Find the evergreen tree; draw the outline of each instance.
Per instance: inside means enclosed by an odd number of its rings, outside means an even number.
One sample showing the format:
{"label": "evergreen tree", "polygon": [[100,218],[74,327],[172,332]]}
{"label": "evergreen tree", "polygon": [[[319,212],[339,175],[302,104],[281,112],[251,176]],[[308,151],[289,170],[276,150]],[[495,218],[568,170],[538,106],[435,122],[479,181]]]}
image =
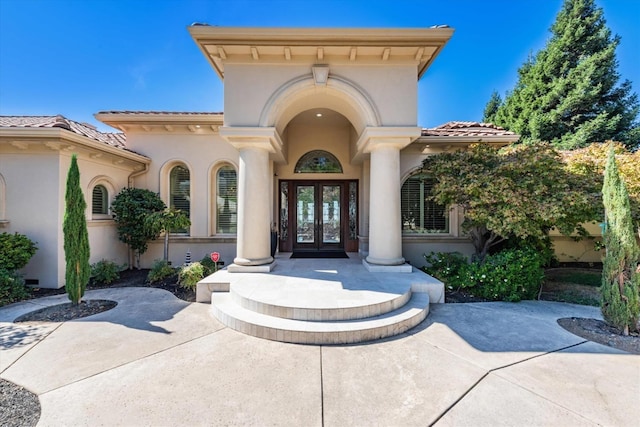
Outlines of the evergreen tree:
{"label": "evergreen tree", "polygon": [[629,199],[625,183],[620,177],[616,163],[614,150],[612,145],[608,156],[602,193],[605,210],[605,221],[604,242],[606,249],[606,253],[603,265],[601,310],[605,321],[619,329],[626,335],[639,328],[638,322],[640,317],[640,249],[637,244],[632,222]]}
{"label": "evergreen tree", "polygon": [[495,123],[496,118],[496,114],[498,110],[502,103],[502,99],[496,90],[492,94],[490,99],[486,105],[484,111],[483,118],[483,122],[488,123]]}
{"label": "evergreen tree", "polygon": [[550,142],[558,148],[570,149],[584,146],[592,142],[614,140],[622,142],[631,149],[640,147],[640,124],[636,121],[640,110],[637,94],[632,93],[631,82],[627,80],[618,85],[619,77],[615,51],[621,39],[617,36],[613,37],[603,16],[603,10],[595,6],[595,0],[566,0],[551,29],[552,36],[545,47],[519,69],[519,79],[513,91],[509,93],[495,115],[495,123],[521,135],[523,142],[540,140]]}
{"label": "evergreen tree", "polygon": [[74,153],[71,160],[71,164],[68,172],[65,199],[65,211],[63,227],[66,268],[65,281],[66,291],[73,304],[78,304],[84,294],[86,286],[90,278],[90,266],[89,262],[90,252],[85,214],[86,204],[80,185],[80,175],[77,163],[77,158]]}

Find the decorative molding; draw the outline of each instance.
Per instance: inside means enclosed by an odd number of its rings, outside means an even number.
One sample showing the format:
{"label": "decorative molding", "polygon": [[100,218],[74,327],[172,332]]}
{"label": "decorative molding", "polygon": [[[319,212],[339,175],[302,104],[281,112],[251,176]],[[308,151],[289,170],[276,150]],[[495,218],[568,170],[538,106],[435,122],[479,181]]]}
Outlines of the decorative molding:
{"label": "decorative molding", "polygon": [[329,70],[329,65],[317,65],[312,67],[313,76],[314,78],[314,82],[316,86],[326,86],[328,80]]}
{"label": "decorative molding", "polygon": [[284,50],[285,59],[288,61],[292,60],[291,59],[291,51],[290,47],[285,47]]}
{"label": "decorative molding", "polygon": [[150,132],[151,131],[151,127],[147,125],[142,125],[142,129],[146,131],[146,132]]}
{"label": "decorative molding", "polygon": [[323,60],[324,58],[324,49],[322,48],[318,48],[317,51],[317,56],[318,60]]}
{"label": "decorative molding", "polygon": [[390,48],[386,48],[383,50],[382,59],[383,61],[387,61],[389,59],[390,53]]}
{"label": "decorative molding", "polygon": [[57,151],[61,150],[60,149],[60,144],[55,142],[47,141],[44,145],[52,150]]}
{"label": "decorative molding", "polygon": [[27,149],[29,144],[26,142],[18,141],[14,141],[10,143],[12,144],[11,145],[21,150],[25,150]]}
{"label": "decorative molding", "polygon": [[167,131],[172,132],[173,132],[174,129],[173,128],[171,125],[164,125],[164,127]]}
{"label": "decorative molding", "polygon": [[251,47],[250,49],[252,58],[255,60],[259,60],[259,55],[258,51],[256,47]]}
{"label": "decorative molding", "polygon": [[120,165],[124,163],[124,160],[122,159],[117,159],[113,161],[113,164],[116,165]]}
{"label": "decorative molding", "polygon": [[93,159],[98,159],[102,157],[103,157],[103,153],[92,153],[88,156]]}
{"label": "decorative molding", "polygon": [[226,52],[222,46],[218,46],[217,49],[219,55],[221,59],[226,60],[227,58]]}
{"label": "decorative molding", "polygon": [[425,49],[423,48],[419,48],[415,56],[415,60],[419,61],[420,60],[422,59]]}
{"label": "decorative molding", "polygon": [[350,61],[355,61],[357,58],[357,49],[356,47],[352,47],[350,51],[349,57]]}

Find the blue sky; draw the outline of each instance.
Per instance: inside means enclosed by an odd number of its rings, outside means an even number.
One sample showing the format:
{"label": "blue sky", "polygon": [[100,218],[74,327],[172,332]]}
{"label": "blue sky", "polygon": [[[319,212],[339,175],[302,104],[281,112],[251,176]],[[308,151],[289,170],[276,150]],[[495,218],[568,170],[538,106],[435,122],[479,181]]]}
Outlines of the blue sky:
{"label": "blue sky", "polygon": [[[223,85],[188,34],[186,27],[195,21],[224,26],[346,27],[387,27],[410,28],[446,24],[456,29],[452,39],[419,83],[419,126],[432,127],[450,120],[480,120],[487,100],[495,89],[502,95],[515,85],[518,69],[530,54],[542,48],[550,36],[549,29],[562,5],[562,0],[397,0],[393,1],[307,0],[272,1],[138,0],[0,0],[0,115],[64,115],[71,119],[93,123],[103,130],[111,130],[93,119],[94,112],[111,110],[223,111]],[[596,0],[603,9],[608,26],[623,39],[617,51],[621,78],[632,80],[635,93],[640,93],[640,0]]]}

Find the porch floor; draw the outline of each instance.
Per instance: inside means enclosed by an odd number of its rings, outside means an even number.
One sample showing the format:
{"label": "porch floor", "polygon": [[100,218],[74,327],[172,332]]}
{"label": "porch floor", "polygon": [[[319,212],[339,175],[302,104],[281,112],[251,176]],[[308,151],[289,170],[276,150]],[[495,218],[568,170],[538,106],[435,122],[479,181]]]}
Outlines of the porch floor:
{"label": "porch floor", "polygon": [[442,283],[415,268],[409,273],[371,273],[363,266],[361,256],[351,252],[348,259],[290,259],[290,253],[278,253],[273,270],[267,273],[241,273],[222,270],[207,277],[198,284],[197,302],[211,302],[213,315],[224,324],[238,331],[263,338],[279,341],[312,344],[340,344],[367,341],[399,334],[419,324],[427,315],[430,303],[444,303],[444,288]]}

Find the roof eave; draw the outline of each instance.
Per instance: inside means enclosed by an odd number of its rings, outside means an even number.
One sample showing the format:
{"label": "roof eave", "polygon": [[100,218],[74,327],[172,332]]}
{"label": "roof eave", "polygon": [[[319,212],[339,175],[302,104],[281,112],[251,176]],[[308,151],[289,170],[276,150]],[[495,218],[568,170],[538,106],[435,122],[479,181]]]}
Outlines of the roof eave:
{"label": "roof eave", "polygon": [[0,138],[19,138],[25,140],[50,140],[54,139],[59,140],[64,140],[94,150],[100,151],[136,162],[144,164],[151,164],[151,159],[140,154],[130,151],[125,148],[118,148],[110,145],[73,132],[65,129],[57,128],[40,128],[18,127],[2,127],[0,130]]}

